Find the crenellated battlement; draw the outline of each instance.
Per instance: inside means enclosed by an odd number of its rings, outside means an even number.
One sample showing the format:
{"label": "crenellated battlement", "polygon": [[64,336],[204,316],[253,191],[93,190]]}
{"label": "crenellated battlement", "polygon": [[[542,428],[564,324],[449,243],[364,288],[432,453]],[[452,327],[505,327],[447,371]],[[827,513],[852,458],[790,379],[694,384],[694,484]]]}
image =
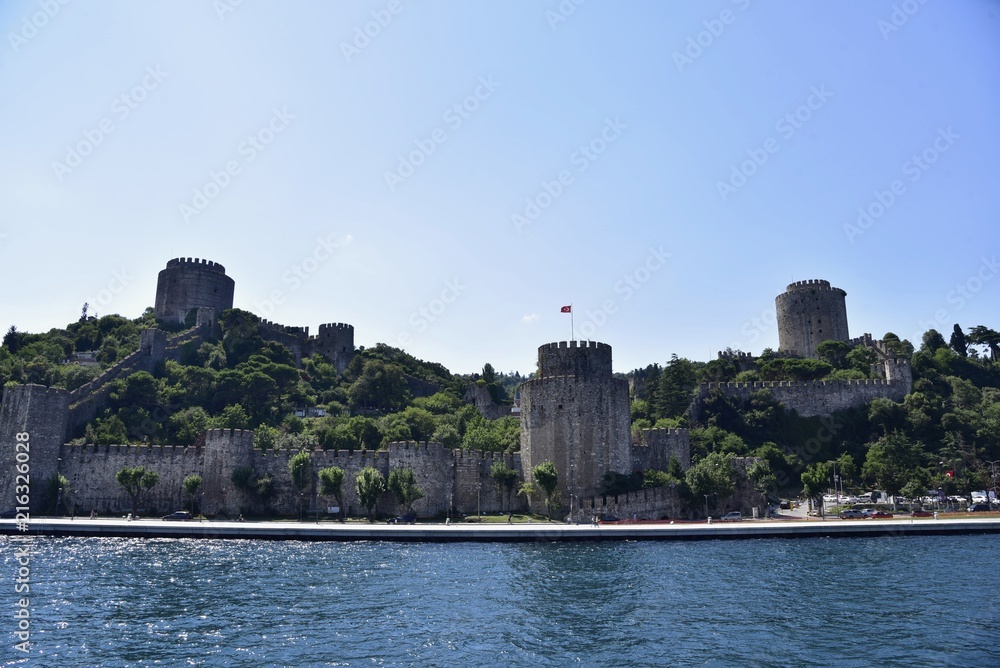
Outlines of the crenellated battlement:
{"label": "crenellated battlement", "polygon": [[561,341],[544,344],[538,350],[547,349],[545,350],[580,348],[588,348],[598,350],[605,350],[610,353],[611,349],[610,345],[605,343],[593,341],[584,341],[573,340],[569,341]]}
{"label": "crenellated battlement", "polygon": [[328,323],[319,325],[319,336],[327,336],[349,332],[353,334],[354,330],[354,326],[346,323]]}
{"label": "crenellated battlement", "polygon": [[716,382],[700,383],[701,390],[728,389],[740,390],[747,389],[754,390],[780,388],[789,388],[849,386],[884,385],[889,384],[885,379],[837,379],[833,380],[793,381],[756,381],[743,383],[739,382]]}
{"label": "crenellated battlement", "polygon": [[270,321],[261,319],[259,326],[262,330],[296,336],[303,338],[309,338],[309,327],[286,326]]}
{"label": "crenellated battlement", "polygon": [[598,342],[576,340],[555,342],[543,345],[538,348],[538,368],[540,377],[573,375],[581,379],[594,380],[612,377],[612,350],[610,345]]}
{"label": "crenellated battlement", "polygon": [[828,280],[820,279],[809,279],[807,280],[797,281],[787,285],[786,292],[802,290],[810,290],[814,289],[819,290],[834,290],[842,292],[846,295],[846,292],[839,288],[833,288]]}
{"label": "crenellated battlement", "polygon": [[205,259],[193,258],[176,258],[167,261],[167,268],[180,267],[208,270],[225,274],[225,267],[219,263]]}

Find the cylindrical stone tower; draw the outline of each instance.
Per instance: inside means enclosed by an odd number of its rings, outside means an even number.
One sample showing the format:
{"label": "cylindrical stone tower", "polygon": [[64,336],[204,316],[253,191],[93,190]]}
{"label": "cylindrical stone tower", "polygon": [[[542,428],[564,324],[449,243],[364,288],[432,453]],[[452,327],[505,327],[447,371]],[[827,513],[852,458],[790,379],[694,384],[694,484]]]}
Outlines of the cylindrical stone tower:
{"label": "cylindrical stone tower", "polygon": [[828,280],[816,279],[796,282],[787,286],[786,292],[776,297],[776,310],[779,340],[779,351],[791,353],[803,357],[815,357],[816,345],[827,340],[849,341],[849,333],[845,299],[847,291],[831,286]]}
{"label": "cylindrical stone tower", "polygon": [[[631,473],[631,448],[628,382],[612,376],[611,347],[603,343],[580,341],[563,342],[542,345],[538,352],[538,377],[523,384],[520,389],[521,413],[521,458],[524,480],[531,480],[531,468],[547,460],[554,463],[558,476],[558,488],[565,511],[569,512],[571,496],[578,499],[596,495],[598,482],[607,471]],[[574,507],[579,508],[579,500],[574,500]]]}
{"label": "cylindrical stone tower", "polygon": [[220,264],[203,259],[177,258],[169,261],[165,269],[161,270],[158,275],[154,314],[157,319],[184,322],[192,309],[210,308],[215,310],[215,314],[220,315],[225,310],[233,307],[235,280],[225,275],[225,268]]}
{"label": "cylindrical stone tower", "polygon": [[343,323],[320,324],[319,333],[316,342],[315,352],[322,354],[332,361],[338,372],[343,373],[352,359],[354,352],[354,326]]}

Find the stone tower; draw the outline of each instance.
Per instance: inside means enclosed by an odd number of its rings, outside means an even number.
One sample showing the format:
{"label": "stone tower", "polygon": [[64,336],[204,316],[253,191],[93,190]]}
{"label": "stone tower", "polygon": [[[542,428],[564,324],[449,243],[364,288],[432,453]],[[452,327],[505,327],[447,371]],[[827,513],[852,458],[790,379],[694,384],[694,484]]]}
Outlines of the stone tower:
{"label": "stone tower", "polygon": [[612,376],[612,347],[603,343],[580,341],[564,342],[542,345],[538,350],[538,373],[535,379],[525,382],[520,388],[521,420],[521,458],[523,474],[527,481],[533,467],[547,460],[553,462],[558,472],[558,487],[565,511],[569,511],[571,495],[576,498],[596,495],[598,482],[606,471],[632,473],[628,382]]}
{"label": "stone tower", "polygon": [[348,324],[340,323],[331,323],[319,325],[319,333],[314,344],[314,352],[322,354],[332,361],[338,372],[343,373],[346,369],[354,354],[354,327]]}
{"label": "stone tower", "polygon": [[816,346],[826,340],[849,341],[849,336],[845,297],[847,292],[839,288],[831,287],[829,281],[816,279],[796,282],[788,285],[786,291],[775,298],[779,340],[779,351],[791,353],[803,357],[815,357]]}
{"label": "stone tower", "polygon": [[212,313],[211,320],[233,306],[235,284],[233,279],[225,274],[225,268],[218,263],[196,258],[177,258],[169,261],[165,269],[161,270],[158,275],[154,312],[155,318],[183,323],[194,308],[199,310],[199,320],[205,321],[204,313]]}

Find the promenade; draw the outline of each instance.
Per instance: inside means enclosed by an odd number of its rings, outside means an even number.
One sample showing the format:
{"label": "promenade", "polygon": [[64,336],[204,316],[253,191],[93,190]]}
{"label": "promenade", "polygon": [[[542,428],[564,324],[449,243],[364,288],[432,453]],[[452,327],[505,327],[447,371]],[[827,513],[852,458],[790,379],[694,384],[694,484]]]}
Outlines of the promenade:
{"label": "promenade", "polygon": [[31,519],[26,532],[18,530],[15,520],[0,520],[0,535],[42,536],[230,539],[329,541],[462,542],[532,542],[634,540],[724,540],[766,538],[899,537],[925,535],[1000,534],[1000,517],[936,519],[928,518],[842,521],[833,519],[826,521],[767,520],[726,523],[645,523],[600,525],[551,523],[479,524],[475,523],[394,525],[347,522],[302,523],[289,521],[255,522],[216,521],[165,521],[158,519],[127,520],[122,519],[48,518]]}

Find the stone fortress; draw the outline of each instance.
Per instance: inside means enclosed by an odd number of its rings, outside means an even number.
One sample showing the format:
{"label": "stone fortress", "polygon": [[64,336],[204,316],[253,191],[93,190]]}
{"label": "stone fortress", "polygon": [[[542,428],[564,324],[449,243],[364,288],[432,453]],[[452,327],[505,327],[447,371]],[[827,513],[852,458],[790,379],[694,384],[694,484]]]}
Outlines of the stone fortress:
{"label": "stone fortress", "polygon": [[[68,478],[70,491],[64,505],[82,512],[123,513],[132,505],[113,479],[121,467],[143,465],[161,474],[159,482],[144,498],[143,507],[162,514],[184,506],[183,479],[192,474],[202,475],[201,509],[208,515],[260,511],[262,505],[234,487],[230,477],[237,467],[252,467],[258,476],[271,475],[276,489],[266,508],[276,514],[294,514],[301,500],[313,510],[333,501],[318,497],[315,470],[334,465],[344,468],[343,504],[352,515],[362,512],[352,481],[359,470],[372,465],[386,476],[393,467],[411,467],[426,495],[413,505],[418,516],[500,511],[508,508],[490,477],[490,466],[502,459],[528,479],[532,467],[545,460],[555,463],[563,509],[584,522],[594,515],[653,518],[676,515],[682,505],[674,490],[661,487],[615,497],[597,497],[597,486],[605,471],[628,473],[652,468],[665,471],[672,456],[686,469],[690,464],[690,441],[687,429],[648,429],[631,433],[628,381],[613,377],[611,347],[603,343],[577,341],[549,343],[538,348],[538,375],[520,387],[521,452],[500,454],[451,449],[436,443],[391,443],[380,451],[313,451],[313,485],[300,500],[293,487],[287,463],[293,453],[257,450],[250,430],[210,430],[194,446],[146,445],[95,446],[67,444],[105,406],[113,381],[140,370],[152,371],[164,359],[180,360],[181,347],[213,338],[217,316],[233,305],[234,283],[220,264],[191,258],[171,260],[158,278],[155,312],[158,318],[188,323],[192,327],[172,336],[156,328],[142,331],[140,349],[75,391],[31,385],[5,387],[0,416],[0,510],[15,506],[15,435],[26,432],[30,443],[31,512],[43,511],[45,482],[57,472]],[[877,350],[885,376],[880,380],[801,383],[709,383],[698,388],[691,410],[695,418],[706,393],[716,389],[741,398],[766,387],[787,407],[805,415],[823,415],[882,396],[898,401],[910,391],[909,366],[868,335],[851,342]],[[814,353],[820,337],[847,340],[845,293],[822,280],[794,283],[777,301],[782,350]],[[299,360],[316,352],[329,357],[342,372],[354,354],[353,327],[345,324],[320,325],[319,337],[309,337],[308,328],[284,326],[261,320],[261,337],[287,345]],[[757,501],[743,483],[732,505],[748,514]],[[388,494],[379,505],[382,511],[395,509]],[[526,499],[512,498],[515,510],[526,510]]]}

